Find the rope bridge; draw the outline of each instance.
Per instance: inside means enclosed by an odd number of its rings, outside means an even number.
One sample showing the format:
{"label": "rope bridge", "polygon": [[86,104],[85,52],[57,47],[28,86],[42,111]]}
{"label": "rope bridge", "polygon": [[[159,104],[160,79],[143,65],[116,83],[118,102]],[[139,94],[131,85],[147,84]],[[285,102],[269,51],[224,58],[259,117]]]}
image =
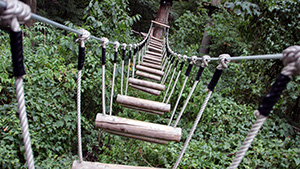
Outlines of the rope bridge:
{"label": "rope bridge", "polygon": [[[81,78],[85,60],[85,44],[91,38],[101,42],[102,54],[102,113],[98,113],[95,120],[95,125],[107,132],[113,134],[154,143],[163,144],[167,145],[171,141],[181,141],[182,129],[177,126],[190,100],[204,70],[208,65],[209,61],[218,61],[219,63],[206,90],[207,94],[192,128],[188,136],[176,162],[173,167],[173,169],[177,168],[186,150],[196,128],[203,114],[216,85],[222,74],[228,67],[231,60],[275,59],[282,59],[285,66],[273,85],[271,89],[255,112],[258,117],[233,161],[229,167],[231,169],[237,168],[256,135],[283,91],[293,76],[300,74],[300,46],[293,46],[288,48],[280,54],[232,57],[227,54],[222,54],[217,59],[206,55],[202,57],[181,55],[174,52],[170,47],[168,39],[169,26],[152,20],[148,33],[141,42],[134,44],[128,44],[117,42],[112,42],[105,38],[100,38],[93,36],[86,30],[82,29],[76,30],[30,12],[30,8],[25,4],[17,0],[0,1],[0,12],[1,22],[11,28],[10,32],[12,59],[13,63],[19,114],[26,157],[27,165],[29,169],[35,168],[32,150],[25,104],[23,84],[23,78],[26,74],[24,68],[22,42],[22,35],[20,24],[24,23],[30,18],[51,24],[59,28],[78,34],[78,39],[76,40],[79,44],[78,61],[77,94],[77,118],[78,140],[78,148],[79,160],[73,162],[72,169],[85,168],[92,168],[127,169],[131,168],[136,169],[145,169],[151,167],[141,167],[89,162],[83,160],[81,136]],[[157,124],[131,119],[113,116],[113,100],[119,47],[122,51],[121,70],[121,88],[120,92],[117,96],[116,102],[126,108],[158,115],[162,115],[166,113],[170,113],[173,108],[168,125]],[[106,50],[108,45],[113,45],[114,51],[112,85],[110,96],[109,110],[106,112],[105,80]],[[171,125],[183,93],[191,72],[198,62],[201,62],[194,83],[184,104],[173,126]],[[163,101],[151,100],[128,95],[129,87],[155,96],[159,96],[164,92]],[[173,94],[186,63],[188,64],[184,75],[184,81],[174,107],[169,102]],[[165,34],[162,40],[153,36],[153,25],[159,26],[164,29]],[[126,60],[128,60],[127,75],[124,74]],[[166,83],[169,77],[169,84]]]}

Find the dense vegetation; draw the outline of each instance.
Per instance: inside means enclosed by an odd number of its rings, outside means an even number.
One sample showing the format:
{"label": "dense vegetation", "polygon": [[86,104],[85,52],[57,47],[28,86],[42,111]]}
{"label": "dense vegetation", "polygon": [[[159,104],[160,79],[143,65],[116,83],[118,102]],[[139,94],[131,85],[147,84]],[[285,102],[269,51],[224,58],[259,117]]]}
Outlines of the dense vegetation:
{"label": "dense vegetation", "polygon": [[[76,36],[72,33],[59,30],[47,24],[36,22],[32,28],[24,28],[24,48],[26,75],[24,80],[26,105],[35,161],[38,168],[70,168],[72,161],[78,159],[77,154],[76,104],[77,52]],[[197,56],[202,36],[205,28],[212,39],[210,56],[216,57],[222,53],[228,53],[233,56],[272,53],[279,53],[289,45],[299,44],[299,15],[300,5],[297,1],[287,0],[274,2],[258,0],[254,1],[229,1],[213,15],[214,26],[206,28],[207,11],[201,7],[201,1],[185,2],[175,2],[172,13],[171,46],[174,51]],[[273,61],[249,61],[230,63],[229,67],[224,73],[206,109],[185,155],[180,164],[180,168],[227,168],[256,118],[252,114],[282,68],[281,61]],[[204,73],[179,125],[183,131],[181,143],[170,142],[167,146],[148,143],[104,133],[95,127],[94,122],[97,113],[102,112],[101,89],[101,50],[99,42],[90,39],[87,44],[86,64],[83,71],[82,90],[82,119],[83,153],[86,161],[170,168],[176,160],[206,94],[204,90],[213,73],[216,63],[211,63]],[[298,168],[300,164],[300,136],[299,132],[300,110],[300,78],[296,77],[288,86],[269,119],[265,123],[242,162],[240,168]],[[80,24],[97,36],[105,36],[114,41],[134,43],[141,39],[131,34],[131,27],[143,21],[145,13],[136,13],[129,10],[139,6],[142,11],[149,8],[153,13],[160,5],[155,1],[101,0],[81,1],[85,6],[76,7],[77,3],[61,5],[62,9],[54,8],[52,12],[62,12],[65,7],[75,9],[79,8],[80,14],[73,14],[74,10],[69,10],[74,16],[66,24],[75,28]],[[9,45],[9,36],[6,30],[0,30],[0,49],[1,53],[0,76],[0,121],[1,131],[0,164],[1,168],[25,168],[24,150],[17,108]],[[123,108],[115,102],[113,106],[115,115],[163,124],[167,124],[170,114],[159,116],[136,112]],[[110,99],[113,50],[110,45],[106,77],[106,101]],[[163,96],[155,97],[129,89],[129,95],[161,101]],[[185,100],[192,85],[196,71],[195,67],[181,100]],[[115,94],[120,93],[120,66],[118,66]],[[171,100],[173,106],[183,82],[183,77],[176,88],[176,92]],[[61,22],[66,20],[65,15],[56,19]],[[147,26],[140,25],[142,30],[147,30]],[[252,33],[259,29],[257,34]],[[41,14],[46,12],[42,9]]]}

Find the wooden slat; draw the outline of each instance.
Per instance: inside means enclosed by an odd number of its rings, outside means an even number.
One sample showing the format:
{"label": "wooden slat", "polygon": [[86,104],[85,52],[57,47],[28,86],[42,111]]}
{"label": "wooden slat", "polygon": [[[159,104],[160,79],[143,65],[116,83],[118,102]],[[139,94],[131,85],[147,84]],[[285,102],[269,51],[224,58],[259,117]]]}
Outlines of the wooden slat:
{"label": "wooden slat", "polygon": [[72,169],[157,169],[159,168],[147,167],[130,166],[123,165],[109,164],[94,162],[92,162],[82,161],[81,163],[78,161],[74,161],[72,167]]}
{"label": "wooden slat", "polygon": [[151,22],[164,27],[169,28],[170,28],[170,26],[163,23],[157,21],[151,20]]}
{"label": "wooden slat", "polygon": [[150,46],[148,46],[148,50],[160,52],[158,53],[162,53],[162,50],[161,49]]}
{"label": "wooden slat", "polygon": [[162,70],[162,66],[154,64],[142,62],[141,61],[140,65],[152,68],[159,70]]}
{"label": "wooden slat", "polygon": [[155,43],[151,43],[150,41],[149,46],[155,47],[161,49],[163,48],[163,46]]}
{"label": "wooden slat", "polygon": [[116,116],[103,115],[102,113],[98,113],[96,117],[95,123],[96,127],[113,131],[140,136],[158,139],[168,141],[180,141],[181,137],[181,129],[179,128],[175,128],[170,126],[153,123],[142,121],[124,118]]}
{"label": "wooden slat", "polygon": [[146,78],[151,79],[157,81],[161,81],[161,77],[159,76],[144,72],[138,70],[137,72],[136,70],[136,75]]}
{"label": "wooden slat", "polygon": [[141,61],[154,64],[159,65],[161,65],[161,62],[158,62],[147,58],[143,58],[143,60]]}
{"label": "wooden slat", "polygon": [[152,68],[147,67],[147,66],[138,65],[137,64],[136,69],[139,70],[150,73],[161,76],[165,75],[164,74],[164,72],[163,71]]}
{"label": "wooden slat", "polygon": [[136,85],[143,86],[149,88],[158,90],[163,91],[165,90],[165,85],[164,85],[157,83],[144,80],[134,78],[130,78],[129,77],[128,82]]}
{"label": "wooden slat", "polygon": [[149,100],[139,98],[128,96],[118,94],[117,97],[117,102],[121,104],[124,104],[133,106],[141,108],[147,109],[164,112],[170,112],[170,108],[171,108],[170,104],[167,104],[160,102]]}
{"label": "wooden slat", "polygon": [[156,115],[162,115],[165,113],[163,112],[158,111],[147,109],[137,107],[124,104],[119,104],[123,107],[128,108],[130,109],[139,111],[149,113]]}
{"label": "wooden slat", "polygon": [[160,63],[163,61],[161,59],[154,56],[145,55],[143,58],[143,59],[147,59],[155,61]]}
{"label": "wooden slat", "polygon": [[154,95],[159,96],[161,93],[162,92],[158,90],[145,87],[133,84],[130,83],[129,86],[135,89],[137,89],[144,92]]}
{"label": "wooden slat", "polygon": [[162,54],[150,51],[146,51],[146,54],[149,55],[153,55],[161,58],[162,56]]}

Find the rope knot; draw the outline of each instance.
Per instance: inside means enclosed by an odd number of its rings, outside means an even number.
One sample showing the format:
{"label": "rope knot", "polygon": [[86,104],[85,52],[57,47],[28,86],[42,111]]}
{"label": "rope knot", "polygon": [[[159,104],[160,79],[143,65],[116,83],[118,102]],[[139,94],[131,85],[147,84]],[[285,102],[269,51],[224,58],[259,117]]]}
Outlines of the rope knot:
{"label": "rope knot", "polygon": [[102,39],[101,37],[102,44],[100,45],[104,48],[106,48],[109,42],[109,40],[107,38],[103,37]]}
{"label": "rope knot", "polygon": [[197,56],[192,56],[191,58],[191,62],[190,63],[194,65],[196,65],[197,61]]}
{"label": "rope knot", "polygon": [[127,44],[126,43],[122,43],[121,45],[122,49],[124,49],[125,50],[127,46]]}
{"label": "rope knot", "polygon": [[296,75],[300,75],[300,46],[293,46],[289,47],[283,51],[283,58],[282,58],[284,66],[285,66],[282,71],[281,73],[284,75],[289,76]]}
{"label": "rope knot", "polygon": [[31,15],[31,8],[26,4],[17,0],[4,0],[4,3],[5,1],[7,5],[3,12],[1,12],[1,14],[0,19],[1,17],[1,22],[6,25],[10,25],[11,29],[16,32],[19,31],[20,31],[20,25],[18,24],[23,24],[28,20],[30,19]]}
{"label": "rope knot", "polygon": [[131,44],[128,45],[129,49],[130,50],[131,50],[133,45]]}
{"label": "rope knot", "polygon": [[79,42],[83,48],[84,46],[84,42],[86,42],[90,37],[90,32],[84,29],[79,29],[78,31],[81,33],[77,39],[76,38],[76,42]]}
{"label": "rope knot", "polygon": [[212,58],[210,56],[206,55],[205,54],[202,58],[201,68],[202,66],[203,68],[207,67],[209,62],[211,61],[207,59]]}
{"label": "rope knot", "polygon": [[230,58],[230,55],[228,54],[221,54],[218,59],[219,63],[219,66],[218,64],[217,69],[221,70],[229,68],[228,67],[228,65],[230,62],[231,61],[225,58]]}
{"label": "rope knot", "polygon": [[[183,61],[187,61],[188,56],[187,55],[183,55],[183,57],[182,55]],[[181,55],[180,54],[180,56],[181,56]]]}
{"label": "rope knot", "polygon": [[[116,40],[113,44],[114,46],[115,52],[117,52],[120,45],[121,44],[117,41]],[[125,43],[125,45],[126,45],[126,44]]]}

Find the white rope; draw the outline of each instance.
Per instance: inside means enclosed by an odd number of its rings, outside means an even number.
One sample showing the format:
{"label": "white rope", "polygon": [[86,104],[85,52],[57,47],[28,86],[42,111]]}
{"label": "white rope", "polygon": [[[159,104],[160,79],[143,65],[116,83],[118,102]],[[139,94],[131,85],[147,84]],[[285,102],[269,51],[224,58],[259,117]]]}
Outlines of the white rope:
{"label": "white rope", "polygon": [[[173,65],[173,63],[171,63],[167,71],[167,72],[164,77],[161,83],[162,84],[164,84],[167,79]],[[170,60],[170,62],[171,62],[171,61]]]}
{"label": "white rope", "polygon": [[178,105],[183,92],[188,79],[188,76],[186,76],[185,80],[181,89],[180,93],[178,97],[175,105],[171,116],[169,120],[168,126],[170,126],[173,118],[174,116]]}
{"label": "white rope", "polygon": [[172,169],[177,169],[178,166],[187,148],[190,141],[197,126],[205,109],[208,102],[212,93],[212,91],[209,91],[207,94],[207,95],[201,108],[196,119],[192,128],[190,131],[190,132],[186,141],[185,142],[183,149],[182,149],[180,154],[175,164]]}
{"label": "white rope", "polygon": [[168,104],[173,93],[175,89],[177,83],[182,71],[180,70],[177,75],[176,79],[173,85],[172,89],[166,102],[166,104]]}
{"label": "white rope", "polygon": [[24,145],[26,157],[27,165],[28,169],[34,169],[34,162],[31,144],[31,141],[29,131],[28,122],[25,104],[24,93],[23,85],[23,81],[22,77],[15,77],[16,89],[17,98],[19,115],[21,126],[22,134]]}
{"label": "white rope", "polygon": [[[105,95],[105,64],[102,64],[102,105],[103,113],[105,116],[106,112],[106,108]],[[106,38],[101,38],[103,41],[102,45],[101,43],[102,48],[106,49],[107,46],[109,42],[110,41]]]}
{"label": "white rope", "polygon": [[172,74],[171,78],[169,82],[169,84],[166,91],[165,95],[163,99],[163,104],[165,102],[168,92],[172,83],[173,78],[175,74],[177,68],[175,66],[175,68]]}
{"label": "white rope", "polygon": [[233,169],[237,168],[240,163],[245,155],[245,154],[249,148],[253,140],[257,134],[263,124],[267,118],[266,116],[260,115],[260,114],[256,109],[255,114],[259,116],[258,117],[256,121],[253,125],[245,140],[242,145],[240,149],[237,153],[234,160],[233,161],[229,167],[229,169]]}
{"label": "white rope", "polygon": [[[136,57],[137,53],[133,53],[133,60],[132,73],[132,78],[134,78],[135,74],[135,67]],[[137,47],[136,43],[135,45],[134,43],[133,48],[136,49]]]}
{"label": "white rope", "polygon": [[78,138],[78,148],[79,162],[81,163],[83,160],[82,146],[81,133],[81,70],[78,70],[77,87],[77,122]]}

